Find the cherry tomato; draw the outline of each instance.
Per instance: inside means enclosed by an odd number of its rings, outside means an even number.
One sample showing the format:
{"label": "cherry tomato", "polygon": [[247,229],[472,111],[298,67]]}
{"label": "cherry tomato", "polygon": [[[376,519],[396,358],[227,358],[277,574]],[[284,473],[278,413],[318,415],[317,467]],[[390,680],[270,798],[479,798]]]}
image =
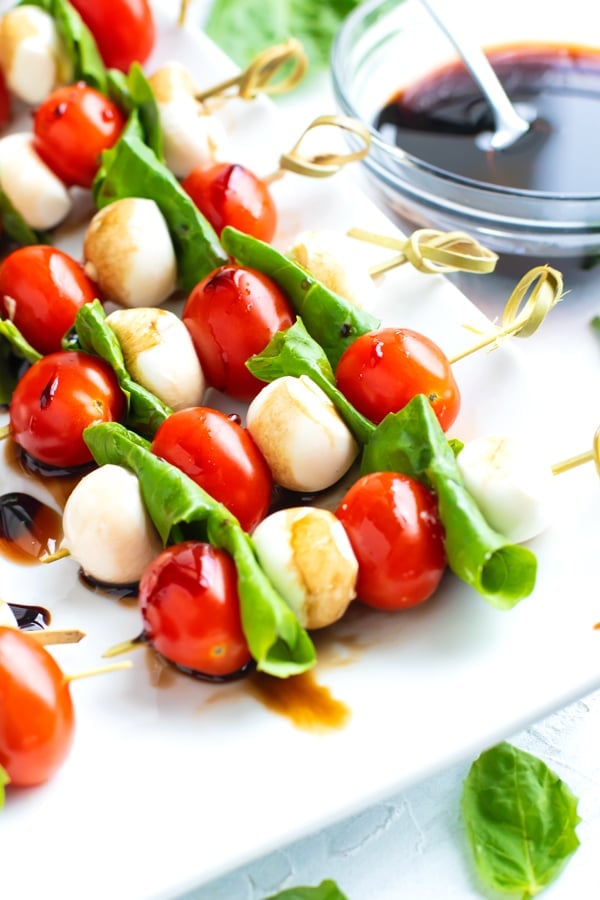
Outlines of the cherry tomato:
{"label": "cherry tomato", "polygon": [[71,5],[77,10],[84,22],[92,33],[104,62],[108,68],[116,68],[126,73],[134,61],[145,62],[154,46],[156,37],[156,28],[149,0],[71,0]]}
{"label": "cherry tomato", "polygon": [[0,763],[6,771],[13,786],[31,786],[41,784],[53,776],[67,758],[73,742],[75,719],[68,681],[52,655],[28,635],[14,628],[0,627]]}
{"label": "cherry tomato", "polygon": [[218,679],[241,675],[252,659],[242,630],[237,583],[237,570],[228,554],[207,544],[193,541],[186,541],[167,548],[145,569],[139,584],[139,599],[146,637],[155,649],[169,661],[193,674]]}
{"label": "cherry tomato", "polygon": [[120,420],[124,412],[124,398],[115,375],[109,365],[101,359],[82,352],[64,351],[43,357],[29,368],[17,383],[9,408],[11,435],[20,447],[34,459],[44,465],[68,469],[85,465],[93,460],[82,436],[83,429],[96,422]]}
{"label": "cherry tomato", "polygon": [[355,408],[372,421],[378,424],[390,412],[400,411],[416,394],[424,394],[429,400],[442,428],[446,431],[455,420],[460,408],[460,393],[447,358],[438,346],[427,337],[411,330],[399,328],[383,328],[361,336],[347,348],[340,359],[335,373],[338,387]]}
{"label": "cherry tomato", "polygon": [[4,127],[10,120],[12,114],[11,103],[11,98],[2,69],[0,69],[0,128]]}
{"label": "cherry tomato", "polygon": [[366,475],[359,479],[344,496],[336,512],[345,528],[359,564],[357,587],[357,596],[363,603],[380,609],[391,610],[405,609],[423,602],[434,592],[443,574],[446,564],[442,527],[434,494],[418,482],[401,474],[385,472]]}
{"label": "cherry tomato", "polygon": [[249,432],[234,420],[219,411],[204,407],[195,407],[173,413],[159,426],[150,448],[154,453],[180,469],[218,501],[224,504],[237,518],[245,531],[252,531],[267,514],[271,501],[273,484],[269,467]]}
{"label": "cherry tomato", "polygon": [[266,242],[270,242],[275,234],[277,219],[275,203],[266,183],[245,167],[237,164],[221,163],[209,167],[198,166],[183,180],[182,186],[219,235],[226,224]]}
{"label": "cherry tomato", "polygon": [[99,167],[101,153],[114,145],[123,130],[125,119],[118,106],[107,97],[84,83],[81,82],[55,89],[34,113],[33,137],[35,150],[52,171],[66,184],[90,188]]}
{"label": "cherry tomato", "polygon": [[84,304],[93,301],[98,295],[97,288],[85,273],[81,265],[61,250],[47,245],[30,245],[16,250],[7,256],[0,266],[0,311],[3,316],[11,320],[31,345],[42,354],[54,352],[61,349],[61,339],[73,324],[77,312]]}
{"label": "cherry tomato", "polygon": [[191,336],[208,383],[234,398],[245,401],[251,400],[265,384],[250,374],[245,364],[249,357],[263,350],[277,331],[286,329],[294,323],[294,311],[280,288],[266,276],[252,269],[227,264],[211,273],[191,291],[183,311],[183,320]]}

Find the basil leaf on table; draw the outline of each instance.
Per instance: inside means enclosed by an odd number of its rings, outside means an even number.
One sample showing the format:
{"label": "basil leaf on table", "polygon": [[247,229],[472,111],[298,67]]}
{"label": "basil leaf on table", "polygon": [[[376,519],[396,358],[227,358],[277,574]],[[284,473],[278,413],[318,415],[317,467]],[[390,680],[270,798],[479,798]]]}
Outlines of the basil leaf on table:
{"label": "basil leaf on table", "polygon": [[383,471],[402,473],[422,482],[434,490],[437,496],[440,518],[444,527],[446,553],[451,570],[473,587],[492,605],[500,609],[509,609],[532,592],[535,585],[537,561],[533,552],[525,547],[509,543],[504,536],[496,532],[487,524],[476,503],[465,488],[453,451],[427,399],[422,395],[416,395],[401,412],[390,414],[377,426],[363,452],[361,474]]}
{"label": "basil leaf on table", "polygon": [[[144,503],[164,544],[173,536],[178,540],[190,536],[225,550],[233,559],[237,569],[242,625],[251,652],[260,670],[278,677],[286,677],[306,671],[316,663],[316,654],[311,640],[281,596],[277,592],[259,565],[251,539],[230,512],[181,471],[153,454],[145,440],[117,423],[100,423],[85,428],[84,439],[98,465],[113,463],[129,469],[137,475]],[[186,531],[185,525],[192,527],[192,532]]]}
{"label": "basil leaf on table", "polygon": [[302,317],[306,329],[323,349],[334,370],[345,349],[359,336],[380,327],[380,321],[369,313],[358,308],[314,278],[310,273],[275,248],[230,226],[226,226],[221,233],[221,243],[226,252],[242,265],[251,267],[272,278],[287,296],[297,314]]}
{"label": "basil leaf on table", "polygon": [[329,0],[316,6],[313,0],[246,0],[242,3],[237,0],[214,0],[205,27],[207,34],[233,59],[243,68],[259,53],[266,48],[294,37],[301,41],[312,65],[318,68],[328,65],[331,43],[346,15],[358,5],[359,0]]}
{"label": "basil leaf on table", "polygon": [[281,891],[276,894],[265,899],[267,900],[347,900],[346,895],[342,892],[334,881],[327,879],[315,887],[305,886],[294,887]]}
{"label": "basil leaf on table", "polygon": [[580,820],[577,810],[578,801],[566,784],[537,757],[504,742],[485,752],[473,763],[464,784],[462,806],[468,838],[478,873],[484,882],[495,890],[517,895],[525,900],[536,895],[557,877],[579,844],[575,829]]}
{"label": "basil leaf on table", "polygon": [[22,0],[18,5],[34,5],[39,7],[49,14],[54,20],[73,66],[73,76],[72,81],[83,81],[105,94],[107,93],[107,72],[97,47],[94,37],[81,18],[79,14],[67,0]]}
{"label": "basil leaf on table", "polygon": [[8,775],[2,766],[0,764],[0,810],[3,808],[5,796],[5,785],[10,782]]}
{"label": "basil leaf on table", "polygon": [[216,268],[226,263],[228,258],[213,229],[180,185],[176,178],[138,134],[133,122],[128,126],[114,146],[102,154],[102,163],[92,188],[94,200],[98,208],[103,208],[116,200],[131,197],[149,199],[155,201],[166,221],[176,252],[180,287],[188,293],[199,281]]}
{"label": "basil leaf on table", "polygon": [[354,408],[336,386],[334,375],[328,360],[322,348],[307,332],[301,318],[297,317],[296,321],[290,328],[275,334],[265,349],[248,360],[246,366],[253,375],[266,382],[271,382],[280,377],[287,375],[298,377],[305,375],[318,385],[335,405],[338,412],[359,443],[364,444],[370,438],[375,426]]}
{"label": "basil leaf on table", "polygon": [[146,436],[153,436],[161,423],[171,414],[172,410],[155,395],[131,378],[126,368],[120,344],[114,332],[106,322],[106,315],[99,300],[95,300],[91,303],[87,303],[78,310],[75,320],[74,327],[77,339],[76,345],[69,335],[64,345],[68,349],[79,349],[96,355],[107,361],[114,371],[127,402],[127,421],[130,427]]}

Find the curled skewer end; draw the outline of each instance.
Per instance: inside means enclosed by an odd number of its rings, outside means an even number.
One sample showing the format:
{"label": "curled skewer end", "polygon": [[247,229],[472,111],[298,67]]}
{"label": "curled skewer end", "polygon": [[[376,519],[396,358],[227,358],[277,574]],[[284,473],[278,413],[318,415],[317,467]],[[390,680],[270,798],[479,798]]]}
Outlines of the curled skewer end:
{"label": "curled skewer end", "polygon": [[569,458],[552,465],[552,472],[556,475],[570,470],[588,462],[594,462],[598,476],[600,477],[600,427],[598,427],[593,438],[592,449],[585,452]]}
{"label": "curled skewer end", "polygon": [[[196,99],[202,103],[209,99],[219,97],[223,99],[237,97],[247,101],[254,100],[260,93],[272,95],[285,93],[294,88],[303,78],[308,68],[308,59],[301,43],[294,37],[284,43],[268,48],[260,54],[239,74],[197,94]],[[287,70],[281,75],[283,68]],[[277,74],[282,76],[276,79]]]}
{"label": "curled skewer end", "polygon": [[[273,173],[262,179],[269,184],[281,177],[284,172],[292,172],[305,176],[322,178],[332,176],[349,163],[362,160],[368,154],[371,143],[371,138],[368,129],[360,122],[354,118],[337,115],[321,115],[313,120],[304,131],[289,152],[285,153],[280,157],[279,168]],[[326,126],[353,134],[363,144],[357,150],[346,152],[320,152],[310,155],[303,152],[302,147],[308,135],[318,129]]]}

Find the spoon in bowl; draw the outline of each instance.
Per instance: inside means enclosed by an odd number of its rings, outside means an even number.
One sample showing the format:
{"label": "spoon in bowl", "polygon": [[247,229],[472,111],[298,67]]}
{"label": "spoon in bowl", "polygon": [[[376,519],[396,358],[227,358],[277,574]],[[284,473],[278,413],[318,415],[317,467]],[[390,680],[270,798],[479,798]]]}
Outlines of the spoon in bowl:
{"label": "spoon in bowl", "polygon": [[455,25],[449,25],[446,18],[430,0],[420,0],[422,5],[451,42],[481,90],[493,114],[495,126],[494,132],[487,132],[478,136],[477,142],[481,149],[504,150],[511,146],[529,130],[530,122],[517,110],[508,97],[501,83],[481,48],[471,40],[469,36],[464,34],[459,35]]}

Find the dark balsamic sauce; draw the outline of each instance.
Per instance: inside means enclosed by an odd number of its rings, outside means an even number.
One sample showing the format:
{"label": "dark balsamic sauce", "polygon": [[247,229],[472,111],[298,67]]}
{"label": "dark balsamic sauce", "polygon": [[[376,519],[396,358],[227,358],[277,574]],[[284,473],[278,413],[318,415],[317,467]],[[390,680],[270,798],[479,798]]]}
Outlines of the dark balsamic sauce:
{"label": "dark balsamic sauce", "polygon": [[12,492],[0,496],[0,553],[15,563],[24,564],[37,564],[41,557],[54,553],[62,536],[62,520],[60,514],[49,506],[28,494],[19,492]]}
{"label": "dark balsamic sauce", "polygon": [[461,63],[452,64],[429,75],[399,92],[378,113],[374,123],[385,139],[400,146],[404,151],[445,171],[477,181],[515,189],[566,194],[600,194],[600,173],[597,162],[600,156],[600,53],[591,48],[554,45],[521,45],[494,49],[487,55],[512,101],[534,111],[529,132],[507,149],[496,151],[482,149],[476,137],[493,129],[493,121],[487,103],[470,75]]}
{"label": "dark balsamic sauce", "polygon": [[51,621],[51,615],[49,611],[42,607],[9,603],[9,606],[17,622],[19,629],[26,631],[37,631],[48,627]]}

